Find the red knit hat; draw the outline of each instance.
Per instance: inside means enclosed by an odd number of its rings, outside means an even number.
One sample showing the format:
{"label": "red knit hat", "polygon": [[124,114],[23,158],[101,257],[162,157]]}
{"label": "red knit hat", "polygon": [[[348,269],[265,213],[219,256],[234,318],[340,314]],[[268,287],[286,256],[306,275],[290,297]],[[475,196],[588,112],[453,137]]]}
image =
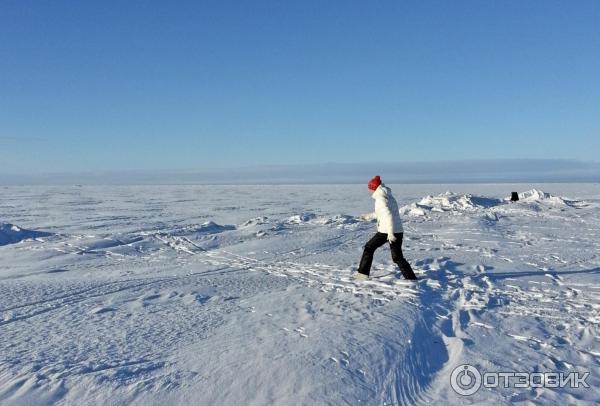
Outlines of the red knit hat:
{"label": "red knit hat", "polygon": [[369,189],[374,191],[380,186],[382,182],[381,181],[380,176],[375,176],[369,181],[368,186]]}

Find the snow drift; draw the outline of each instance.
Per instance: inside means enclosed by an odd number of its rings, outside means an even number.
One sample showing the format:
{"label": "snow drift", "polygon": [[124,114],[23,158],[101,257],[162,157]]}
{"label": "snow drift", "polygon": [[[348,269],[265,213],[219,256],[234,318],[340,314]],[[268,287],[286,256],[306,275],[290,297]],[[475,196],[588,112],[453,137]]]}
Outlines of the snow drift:
{"label": "snow drift", "polygon": [[194,236],[201,236],[220,233],[226,231],[234,230],[236,227],[232,225],[221,225],[216,223],[212,221],[207,221],[198,226],[199,225],[194,225],[186,226],[172,230],[169,234],[176,236],[185,236],[189,237]]}
{"label": "snow drift", "polygon": [[585,202],[577,200],[573,200],[562,197],[552,195],[541,190],[536,189],[533,189],[520,193],[519,194],[519,200],[528,203],[536,203],[549,204],[559,206],[572,206],[576,207],[580,206],[585,205]]}
{"label": "snow drift", "polygon": [[417,203],[413,203],[400,208],[400,213],[405,215],[414,216],[423,216],[431,212],[456,212],[473,211],[490,208],[498,205],[503,202],[497,199],[479,196],[475,196],[470,194],[457,194],[450,191],[435,196],[429,195],[423,198]]}
{"label": "snow drift", "polygon": [[48,232],[46,232],[29,230],[21,228],[15,225],[8,223],[0,223],[0,246],[17,243],[24,240],[34,239],[49,236],[52,234]]}
{"label": "snow drift", "polygon": [[287,224],[302,224],[309,223],[307,224],[328,225],[345,225],[354,224],[358,222],[357,218],[353,216],[344,214],[337,214],[329,216],[318,216],[315,214],[310,212],[306,212],[300,214],[289,217],[286,221]]}
{"label": "snow drift", "polygon": [[[469,194],[458,194],[450,191],[434,196],[430,195],[423,197],[420,201],[400,207],[400,214],[414,217],[425,216],[433,212],[452,214],[458,214],[471,213],[481,211],[487,214],[492,214],[502,207],[514,209],[515,208],[525,209],[529,208],[539,211],[549,206],[555,207],[559,206],[578,207],[585,207],[588,205],[585,201],[568,199],[560,196],[556,196],[538,189],[533,189],[519,193],[519,201],[515,202],[511,202],[509,197],[503,199],[499,199],[488,197]],[[512,204],[516,204],[516,206],[509,206]]]}

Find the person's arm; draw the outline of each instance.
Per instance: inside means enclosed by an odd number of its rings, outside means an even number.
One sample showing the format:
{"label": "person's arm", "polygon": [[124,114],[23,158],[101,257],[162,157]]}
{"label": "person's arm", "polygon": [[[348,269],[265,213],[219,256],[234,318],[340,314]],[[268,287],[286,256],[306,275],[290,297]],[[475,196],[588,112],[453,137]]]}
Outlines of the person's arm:
{"label": "person's arm", "polygon": [[375,212],[370,212],[372,213],[368,213],[362,214],[359,216],[357,217],[361,220],[366,221],[371,221],[376,219],[376,215]]}

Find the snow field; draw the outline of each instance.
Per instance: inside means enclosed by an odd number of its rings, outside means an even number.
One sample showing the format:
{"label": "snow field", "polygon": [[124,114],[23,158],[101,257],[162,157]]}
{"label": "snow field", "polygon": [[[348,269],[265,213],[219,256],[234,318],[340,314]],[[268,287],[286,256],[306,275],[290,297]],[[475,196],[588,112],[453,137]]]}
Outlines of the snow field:
{"label": "snow field", "polygon": [[[505,201],[510,191],[523,186],[505,185],[503,195],[491,193],[498,185],[460,185],[448,194],[435,185],[391,186],[401,206],[405,227],[404,252],[420,279],[417,283],[402,280],[385,246],[377,252],[370,280],[359,284],[351,278],[363,246],[375,230],[374,223],[358,221],[358,215],[373,208],[364,187],[338,185],[311,187],[166,187],[4,188],[0,208],[0,369],[0,403],[7,404],[279,404],[415,404],[490,402],[505,404],[517,402],[588,404],[598,399],[600,352],[597,327],[600,321],[599,207],[600,191],[597,185],[543,185],[522,194],[519,203]],[[591,371],[590,389],[514,388],[484,389],[467,399],[453,392],[449,380],[452,369],[463,362],[491,371]]]}

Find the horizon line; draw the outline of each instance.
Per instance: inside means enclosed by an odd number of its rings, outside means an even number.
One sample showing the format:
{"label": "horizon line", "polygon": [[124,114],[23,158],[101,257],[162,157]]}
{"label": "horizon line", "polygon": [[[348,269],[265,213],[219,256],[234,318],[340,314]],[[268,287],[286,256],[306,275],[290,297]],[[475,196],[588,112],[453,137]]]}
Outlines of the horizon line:
{"label": "horizon line", "polygon": [[425,184],[482,183],[592,183],[600,181],[600,163],[593,161],[586,161],[567,159],[506,159],[478,160],[454,160],[425,162],[339,163],[334,162],[311,164],[274,164],[224,168],[185,169],[138,169],[60,172],[0,174],[0,185],[31,184],[104,184],[108,185],[117,184],[233,184],[360,184],[374,175],[380,175],[386,183]]}

